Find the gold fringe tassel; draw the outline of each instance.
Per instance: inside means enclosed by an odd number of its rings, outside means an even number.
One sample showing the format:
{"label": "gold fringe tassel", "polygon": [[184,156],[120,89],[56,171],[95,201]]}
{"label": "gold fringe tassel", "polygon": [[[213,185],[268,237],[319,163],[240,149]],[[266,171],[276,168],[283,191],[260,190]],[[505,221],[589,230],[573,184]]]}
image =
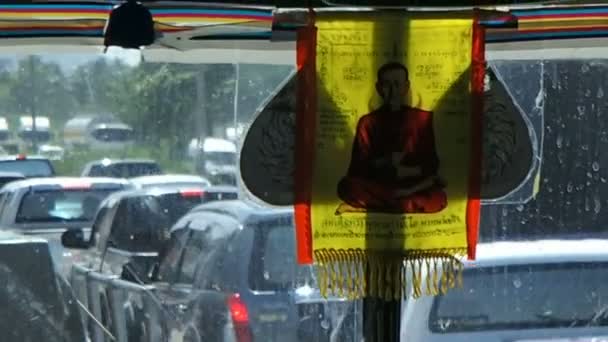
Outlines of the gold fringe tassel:
{"label": "gold fringe tassel", "polygon": [[375,252],[351,249],[347,250],[326,249],[316,250],[314,254],[318,267],[318,280],[321,294],[326,298],[330,295],[355,299],[366,297],[373,297],[387,300],[397,300],[410,296],[417,298],[425,294],[430,296],[445,294],[450,289],[463,286],[462,276],[463,266],[460,260],[466,253],[466,249],[444,249],[408,252],[403,254]]}

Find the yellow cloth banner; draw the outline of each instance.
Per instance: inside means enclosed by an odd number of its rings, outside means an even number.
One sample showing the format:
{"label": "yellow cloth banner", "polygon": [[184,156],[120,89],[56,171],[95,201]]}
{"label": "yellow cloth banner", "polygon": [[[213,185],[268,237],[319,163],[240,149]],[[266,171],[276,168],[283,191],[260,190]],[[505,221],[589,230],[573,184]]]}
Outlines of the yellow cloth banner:
{"label": "yellow cloth banner", "polygon": [[[473,15],[445,19],[450,14],[417,14],[407,18],[402,15],[370,13],[352,14],[323,14],[317,14],[316,83],[317,109],[310,209],[314,259],[321,265],[323,286],[355,298],[368,295],[390,298],[404,295],[406,277],[414,281],[414,295],[421,295],[420,280],[425,265],[436,270],[429,278],[428,292],[432,294],[456,284],[453,274],[460,265],[456,258],[467,254],[467,208],[470,184],[472,98],[471,79],[473,28]],[[443,279],[436,279],[438,266],[442,267]]]}

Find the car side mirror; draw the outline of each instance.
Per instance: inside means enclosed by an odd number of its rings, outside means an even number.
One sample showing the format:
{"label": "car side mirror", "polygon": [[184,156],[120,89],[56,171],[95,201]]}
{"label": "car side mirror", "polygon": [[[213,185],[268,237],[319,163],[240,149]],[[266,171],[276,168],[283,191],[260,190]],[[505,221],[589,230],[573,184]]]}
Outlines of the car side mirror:
{"label": "car side mirror", "polygon": [[87,240],[85,240],[84,231],[81,229],[71,229],[64,232],[61,237],[61,241],[63,246],[69,248],[82,249],[86,249],[90,246]]}

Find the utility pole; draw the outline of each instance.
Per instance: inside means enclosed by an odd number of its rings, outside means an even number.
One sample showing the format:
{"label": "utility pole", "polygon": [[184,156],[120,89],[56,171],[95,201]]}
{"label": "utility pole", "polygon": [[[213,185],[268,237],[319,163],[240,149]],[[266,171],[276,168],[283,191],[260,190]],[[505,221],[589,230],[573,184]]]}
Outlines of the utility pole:
{"label": "utility pole", "polygon": [[197,173],[203,173],[205,169],[200,167],[204,165],[203,154],[201,151],[202,145],[209,132],[209,125],[205,103],[206,89],[206,75],[208,69],[206,65],[201,65],[196,75],[197,102],[195,107],[197,111],[195,114],[195,125],[197,137],[197,141],[195,153],[195,169]]}
{"label": "utility pole", "polygon": [[37,132],[36,115],[38,96],[36,89],[35,67],[34,56],[30,55],[28,59],[30,90],[31,91],[30,98],[30,112],[32,120],[32,146],[34,151],[37,151],[38,148],[37,143]]}

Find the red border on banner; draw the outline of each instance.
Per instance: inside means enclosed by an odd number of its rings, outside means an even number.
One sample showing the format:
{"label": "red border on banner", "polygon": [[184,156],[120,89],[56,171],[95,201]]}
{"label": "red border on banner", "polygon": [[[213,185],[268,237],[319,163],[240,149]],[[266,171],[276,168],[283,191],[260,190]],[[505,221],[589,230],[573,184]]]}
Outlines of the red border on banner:
{"label": "red border on banner", "polygon": [[317,104],[316,91],[316,29],[313,22],[306,27],[298,30],[297,45],[297,62],[296,121],[295,169],[294,171],[295,219],[297,250],[297,261],[301,264],[309,264],[313,263],[312,242],[311,211],[310,210],[315,139],[316,109]]}
{"label": "red border on banner", "polygon": [[485,33],[484,29],[479,22],[479,12],[476,11],[473,24],[472,45],[472,71],[471,79],[472,99],[471,142],[471,158],[469,180],[469,197],[466,216],[467,230],[468,258],[474,260],[476,256],[476,246],[478,241],[478,237],[480,218],[480,187],[482,156],[482,131],[483,103],[485,68]]}

